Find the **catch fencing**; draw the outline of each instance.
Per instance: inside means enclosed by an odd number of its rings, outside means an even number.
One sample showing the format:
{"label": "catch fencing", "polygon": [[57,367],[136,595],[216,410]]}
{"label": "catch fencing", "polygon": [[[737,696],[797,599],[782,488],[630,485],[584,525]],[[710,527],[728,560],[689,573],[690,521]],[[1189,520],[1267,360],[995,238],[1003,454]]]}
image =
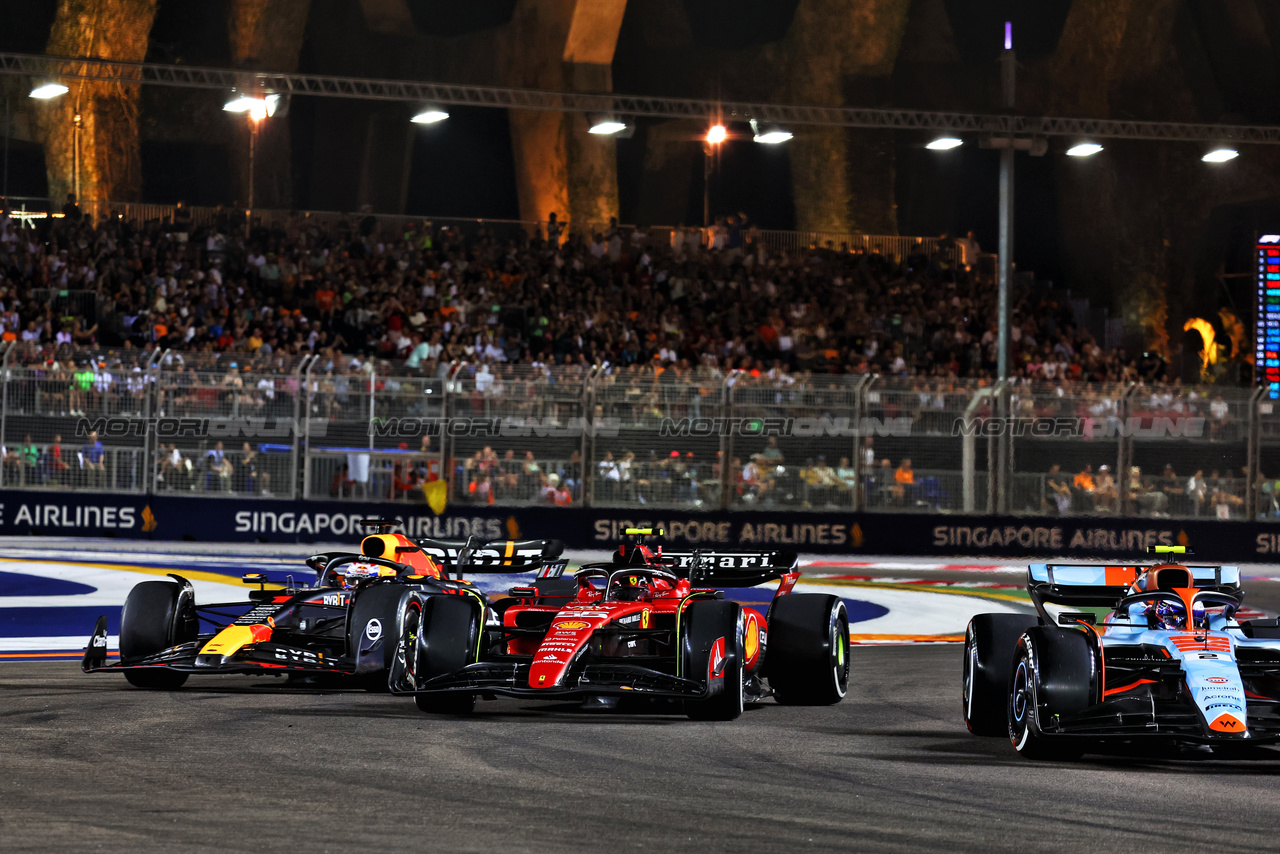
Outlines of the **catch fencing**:
{"label": "catch fencing", "polygon": [[412,370],[405,363],[344,356],[301,356],[62,347],[54,351],[19,341],[6,346],[0,364],[0,488],[318,500],[445,501],[450,507],[527,506],[648,508],[669,511],[753,510],[942,513],[1280,520],[1280,410],[1253,389],[1101,384],[989,384],[981,381],[782,371],[721,372],[701,366],[557,366],[425,362]]}

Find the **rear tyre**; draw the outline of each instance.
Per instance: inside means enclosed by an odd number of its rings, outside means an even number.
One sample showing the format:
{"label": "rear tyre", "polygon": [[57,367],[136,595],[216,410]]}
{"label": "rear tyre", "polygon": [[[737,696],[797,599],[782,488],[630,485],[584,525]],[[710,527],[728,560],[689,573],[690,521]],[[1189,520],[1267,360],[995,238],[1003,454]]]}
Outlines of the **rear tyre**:
{"label": "rear tyre", "polygon": [[403,584],[379,583],[358,591],[348,620],[347,643],[349,652],[356,660],[356,675],[364,678],[366,691],[386,691],[388,672],[395,655],[398,608],[405,591]]}
{"label": "rear tyre", "polygon": [[1061,760],[1078,758],[1084,751],[1078,739],[1046,732],[1045,724],[1056,719],[1064,719],[1084,710],[1094,702],[1097,669],[1094,660],[1094,650],[1082,631],[1049,627],[1034,627],[1026,631],[1019,639],[1016,645],[1008,697],[1008,729],[1010,740],[1018,753],[1030,759]]}
{"label": "rear tyre", "polygon": [[965,641],[962,690],[962,706],[964,722],[971,733],[982,736],[1007,736],[1008,732],[1009,675],[1016,645],[1023,632],[1039,623],[1038,618],[1030,615],[1004,614],[979,614],[972,618],[967,628]]}
{"label": "rear tyre", "polygon": [[734,720],[741,715],[745,707],[744,660],[744,619],[740,606],[734,602],[715,600],[692,602],[682,616],[684,627],[681,640],[682,672],[686,677],[703,679],[714,693],[706,700],[686,701],[685,713],[693,720],[720,721]]}
{"label": "rear tyre", "polygon": [[[433,678],[454,672],[474,661],[481,627],[477,609],[468,596],[436,595],[423,598],[415,642],[409,654],[408,672],[415,687]],[[414,694],[415,705],[426,713],[464,715],[474,710],[475,694],[461,692]],[[412,617],[406,616],[406,627],[412,624]]]}
{"label": "rear tyre", "polygon": [[[121,615],[120,652],[122,660],[142,658],[196,638],[197,630],[193,604],[185,587],[174,582],[149,581],[137,584],[127,596]],[[181,687],[187,680],[189,674],[160,667],[124,671],[126,680],[136,687],[158,690],[172,690]]]}
{"label": "rear tyre", "polygon": [[840,701],[847,693],[850,669],[849,654],[849,623],[845,604],[839,597],[825,594],[791,594],[777,598],[769,613],[765,669],[777,703],[791,705],[829,705]]}

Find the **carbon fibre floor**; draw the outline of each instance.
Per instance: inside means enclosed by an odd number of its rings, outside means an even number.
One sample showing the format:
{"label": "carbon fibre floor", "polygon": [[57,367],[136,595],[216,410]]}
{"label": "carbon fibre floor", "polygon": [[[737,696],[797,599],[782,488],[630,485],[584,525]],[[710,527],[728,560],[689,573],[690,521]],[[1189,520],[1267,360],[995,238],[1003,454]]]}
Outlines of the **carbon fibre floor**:
{"label": "carbon fibre floor", "polygon": [[[1280,751],[1249,761],[1223,761],[1210,754],[1095,756],[1067,765],[1021,760],[1004,740],[970,737],[959,718],[960,646],[952,644],[854,648],[852,696],[835,707],[798,709],[762,703],[731,724],[693,723],[679,716],[598,714],[510,701],[483,703],[471,719],[427,718],[405,699],[352,691],[320,693],[287,689],[281,682],[234,678],[193,680],[179,693],[151,693],[129,688],[118,677],[81,675],[74,663],[13,663],[0,670],[0,851],[499,851],[1036,851],[1125,846],[1125,850],[1272,850],[1280,817],[1273,779],[1280,771]],[[1274,581],[1254,598],[1275,608]]]}

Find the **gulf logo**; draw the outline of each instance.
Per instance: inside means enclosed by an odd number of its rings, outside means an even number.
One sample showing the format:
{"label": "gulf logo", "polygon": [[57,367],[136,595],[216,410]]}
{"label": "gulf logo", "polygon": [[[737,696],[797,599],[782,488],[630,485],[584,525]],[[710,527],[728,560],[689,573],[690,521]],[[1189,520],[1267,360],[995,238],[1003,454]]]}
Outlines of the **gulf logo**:
{"label": "gulf logo", "polygon": [[590,628],[591,624],[589,622],[576,620],[566,620],[554,624],[551,628],[572,631],[577,631]]}
{"label": "gulf logo", "polygon": [[760,633],[758,627],[758,621],[756,617],[753,613],[748,613],[745,630],[744,645],[745,661],[750,662],[754,660],[757,654],[759,647],[759,639]]}
{"label": "gulf logo", "polygon": [[1215,677],[1207,677],[1205,681],[1212,684],[1227,684],[1230,680],[1226,678],[1214,676]]}

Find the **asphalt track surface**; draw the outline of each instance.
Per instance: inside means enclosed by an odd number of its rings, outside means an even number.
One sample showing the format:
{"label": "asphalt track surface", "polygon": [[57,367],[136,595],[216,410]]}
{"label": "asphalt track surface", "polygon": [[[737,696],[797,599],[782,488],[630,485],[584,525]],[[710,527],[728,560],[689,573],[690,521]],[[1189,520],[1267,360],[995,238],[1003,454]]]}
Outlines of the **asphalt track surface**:
{"label": "asphalt track surface", "polygon": [[[1,851],[592,851],[1058,851],[1120,847],[1133,852],[1274,850],[1280,812],[1276,788],[1280,751],[1263,750],[1257,759],[1226,761],[1207,753],[1090,755],[1075,763],[1035,763],[1019,758],[1005,740],[969,736],[959,716],[960,647],[957,643],[854,647],[852,693],[841,705],[793,709],[765,701],[731,723],[695,723],[677,715],[589,713],[567,707],[511,701],[482,703],[470,718],[429,718],[404,698],[353,691],[292,690],[281,680],[223,677],[193,679],[177,693],[135,690],[115,675],[86,676],[68,662],[14,663],[0,669],[0,847]],[[1275,583],[1259,582],[1261,599],[1279,602]]]}

